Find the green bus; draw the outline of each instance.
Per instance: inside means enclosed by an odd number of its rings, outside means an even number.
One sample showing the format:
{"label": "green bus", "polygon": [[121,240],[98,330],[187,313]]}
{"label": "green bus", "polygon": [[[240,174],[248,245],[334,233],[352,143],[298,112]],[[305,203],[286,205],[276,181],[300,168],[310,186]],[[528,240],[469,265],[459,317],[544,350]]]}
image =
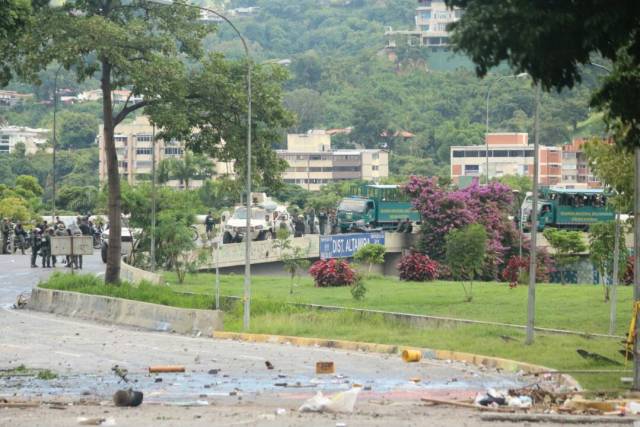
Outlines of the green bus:
{"label": "green bus", "polygon": [[420,215],[413,206],[408,195],[397,185],[386,185],[372,184],[370,185],[355,186],[350,189],[350,195],[341,200],[337,209],[337,219],[340,232],[345,233],[361,227],[388,230],[395,230],[401,221],[408,219],[413,223],[420,223]]}
{"label": "green bus", "polygon": [[[538,210],[538,231],[543,231],[545,227],[550,227],[580,230],[588,230],[590,225],[599,222],[614,221],[614,212],[607,203],[608,194],[602,189],[570,189],[554,187],[544,187],[539,191]],[[527,193],[522,205],[520,215],[520,221],[523,221],[523,227],[526,231],[531,229],[532,193]]]}

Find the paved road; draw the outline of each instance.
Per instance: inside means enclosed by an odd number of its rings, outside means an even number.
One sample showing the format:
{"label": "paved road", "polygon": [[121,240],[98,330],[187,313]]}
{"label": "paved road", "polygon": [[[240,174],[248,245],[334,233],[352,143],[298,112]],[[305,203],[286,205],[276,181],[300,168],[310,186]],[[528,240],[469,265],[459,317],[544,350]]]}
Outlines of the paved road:
{"label": "paved road", "polygon": [[[211,414],[221,414],[220,425],[235,425],[243,419],[251,425],[327,425],[327,416],[309,416],[300,420],[299,414],[274,419],[273,411],[276,406],[293,410],[318,390],[330,393],[349,389],[354,382],[366,386],[360,397],[358,413],[349,416],[349,425],[410,425],[429,413],[431,425],[450,425],[452,419],[464,420],[468,414],[418,406],[421,396],[469,397],[488,387],[504,388],[523,384],[517,376],[485,371],[464,364],[433,361],[405,365],[399,357],[319,348],[300,348],[288,345],[246,343],[147,331],[10,308],[20,293],[26,291],[50,274],[51,270],[29,268],[28,256],[0,256],[0,370],[24,365],[30,368],[50,369],[59,375],[55,380],[41,380],[31,377],[0,378],[0,398],[78,401],[79,397],[107,402],[116,389],[124,387],[110,371],[115,363],[129,370],[130,385],[145,392],[145,404],[139,409],[125,413],[128,423],[117,425],[151,425],[162,414],[164,425],[212,425]],[[56,410],[8,411],[0,412],[0,425],[17,425],[10,420],[22,420],[25,425],[69,425],[70,419],[83,413],[104,414],[102,407],[75,408],[65,413],[67,417],[48,419],[46,413]],[[180,364],[186,366],[186,373],[149,376],[147,367],[155,364]],[[173,417],[177,410],[170,405],[197,401],[207,404],[207,408],[198,408],[202,418],[192,418],[196,410]],[[315,361],[333,360],[337,368],[336,375],[319,378],[314,373]],[[85,260],[86,271],[99,274],[104,267],[95,255]],[[268,359],[276,368],[269,371],[264,365]],[[294,387],[281,387],[280,383],[287,383]],[[215,405],[215,412],[206,411]],[[110,406],[109,411],[120,411]]]}

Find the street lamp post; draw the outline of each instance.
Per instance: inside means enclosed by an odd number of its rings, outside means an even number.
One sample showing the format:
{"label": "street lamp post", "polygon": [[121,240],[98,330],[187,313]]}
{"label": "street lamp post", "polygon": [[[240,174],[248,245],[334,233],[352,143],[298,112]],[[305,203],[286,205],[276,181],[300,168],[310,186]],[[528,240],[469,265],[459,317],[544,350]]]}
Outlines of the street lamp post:
{"label": "street lamp post", "polygon": [[527,317],[526,338],[525,344],[529,345],[533,343],[534,337],[535,308],[536,290],[536,268],[538,216],[537,212],[538,200],[539,160],[539,118],[540,108],[541,86],[539,82],[536,86],[535,99],[534,142],[534,169],[531,220],[531,233],[529,263],[528,311]]}
{"label": "street lamp post", "polygon": [[54,77],[54,85],[53,96],[54,100],[53,125],[53,133],[52,162],[52,224],[55,224],[56,208],[56,161],[57,139],[57,107],[58,105],[57,88],[58,75],[62,68],[61,64],[56,71]]}
{"label": "street lamp post", "polygon": [[485,144],[485,158],[486,162],[485,163],[486,183],[489,184],[489,145],[488,141],[489,127],[489,107],[490,95],[494,85],[500,81],[509,78],[521,78],[528,77],[528,73],[521,73],[516,75],[511,75],[501,76],[494,80],[490,83],[487,90],[486,101],[486,121]]}
{"label": "street lamp post", "polygon": [[[620,212],[616,207],[615,220],[615,225],[613,249],[613,276],[611,279],[611,305],[609,313],[609,334],[614,335],[616,331],[616,326],[617,302],[618,298],[617,293],[620,256]],[[591,62],[588,64],[609,74],[611,74],[611,69],[601,64],[595,62]],[[634,253],[640,253],[640,241],[634,241]],[[638,388],[640,385],[640,374],[635,373],[634,377],[638,383],[634,383],[634,387]],[[635,290],[638,285],[638,281],[634,280],[634,296],[638,296],[638,291]],[[635,213],[639,210],[640,206],[636,206]],[[638,367],[636,367],[636,371],[638,371]]]}
{"label": "street lamp post", "polygon": [[[246,208],[247,212],[246,219],[245,246],[245,268],[244,277],[243,306],[243,329],[248,330],[250,326],[251,273],[251,243],[250,232],[252,199],[251,194],[251,164],[252,156],[251,151],[252,147],[251,143],[252,131],[252,85],[251,81],[252,67],[251,57],[249,49],[245,39],[235,25],[224,15],[214,10],[200,6],[189,4],[183,4],[186,6],[195,9],[206,11],[218,17],[227,23],[234,31],[241,40],[244,50],[247,62],[247,73],[246,77],[247,89],[247,133],[246,148],[247,154],[246,159],[247,163],[246,168]],[[162,4],[169,4],[172,3],[161,0],[151,0],[152,2]]]}

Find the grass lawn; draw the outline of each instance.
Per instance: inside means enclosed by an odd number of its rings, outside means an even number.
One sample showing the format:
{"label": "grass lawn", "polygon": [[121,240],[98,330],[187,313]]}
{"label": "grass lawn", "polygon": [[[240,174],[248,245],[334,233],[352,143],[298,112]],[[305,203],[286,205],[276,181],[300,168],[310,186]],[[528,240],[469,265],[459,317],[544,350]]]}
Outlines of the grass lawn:
{"label": "grass lawn", "polygon": [[[339,305],[366,306],[390,310],[448,315],[516,323],[524,322],[525,315],[526,287],[509,290],[505,284],[482,284],[477,287],[473,303],[462,303],[463,295],[459,284],[441,282],[430,284],[408,284],[385,278],[372,279],[368,281],[369,292],[363,303],[355,303],[346,288],[314,289],[308,279],[289,297],[287,279],[253,277],[251,332],[340,339],[462,351],[523,361],[563,370],[590,369],[620,369],[624,366],[586,361],[575,352],[580,348],[623,362],[617,351],[621,347],[617,340],[537,333],[533,346],[524,346],[524,331],[512,328],[469,325],[441,328],[411,326],[406,323],[386,320],[380,315],[366,315],[350,312],[321,312],[287,305],[286,301],[300,301]],[[544,320],[549,326],[606,332],[608,305],[602,303],[600,288],[588,286],[573,286],[545,285],[540,287],[538,302],[539,325]],[[93,276],[55,274],[43,287],[126,298],[182,307],[207,308],[212,306],[212,296],[206,295],[188,296],[177,294],[167,287],[145,285],[135,288],[125,283],[119,286],[106,286]],[[574,374],[585,388],[597,390],[621,389],[620,377],[631,374],[612,373],[608,374]],[[181,291],[206,291],[212,289],[213,275],[189,276],[189,284],[171,286]],[[225,312],[225,331],[242,331],[242,304],[235,304]],[[242,276],[225,276],[223,280],[223,294],[240,295]],[[625,328],[629,315],[622,310],[630,305],[630,288],[620,288],[621,299],[620,332]]]}
{"label": "grass lawn", "polygon": [[[252,281],[252,295],[256,298],[280,302],[295,302],[363,308],[419,314],[445,316],[525,325],[527,313],[527,285],[511,289],[504,283],[481,282],[474,284],[474,299],[470,304],[463,301],[464,295],[460,283],[441,281],[426,283],[410,283],[387,277],[375,277],[365,281],[368,291],[364,300],[359,302],[353,299],[348,287],[332,288],[315,288],[310,278],[301,278],[293,294],[289,295],[290,281],[285,277],[267,277],[253,276]],[[583,331],[591,333],[608,333],[610,305],[603,302],[603,292],[601,286],[587,285],[559,285],[541,284],[537,286],[536,307],[536,326]],[[175,291],[213,294],[216,275],[205,273],[187,276],[184,284],[178,284],[174,273],[166,273],[165,278]],[[617,334],[624,335],[628,327],[632,306],[632,287],[622,286],[618,288]],[[221,275],[221,295],[242,296],[243,279],[241,275]]]}

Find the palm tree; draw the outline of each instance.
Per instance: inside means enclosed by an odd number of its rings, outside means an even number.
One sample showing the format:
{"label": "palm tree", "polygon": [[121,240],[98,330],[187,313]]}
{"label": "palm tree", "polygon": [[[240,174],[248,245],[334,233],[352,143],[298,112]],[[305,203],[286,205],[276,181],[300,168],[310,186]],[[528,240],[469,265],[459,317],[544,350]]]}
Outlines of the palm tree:
{"label": "palm tree", "polygon": [[168,168],[170,172],[171,178],[179,180],[180,184],[184,184],[185,189],[189,189],[189,183],[194,179],[202,179],[209,178],[215,174],[211,160],[202,155],[195,155],[188,151],[185,151],[183,159],[172,159],[168,160]]}

